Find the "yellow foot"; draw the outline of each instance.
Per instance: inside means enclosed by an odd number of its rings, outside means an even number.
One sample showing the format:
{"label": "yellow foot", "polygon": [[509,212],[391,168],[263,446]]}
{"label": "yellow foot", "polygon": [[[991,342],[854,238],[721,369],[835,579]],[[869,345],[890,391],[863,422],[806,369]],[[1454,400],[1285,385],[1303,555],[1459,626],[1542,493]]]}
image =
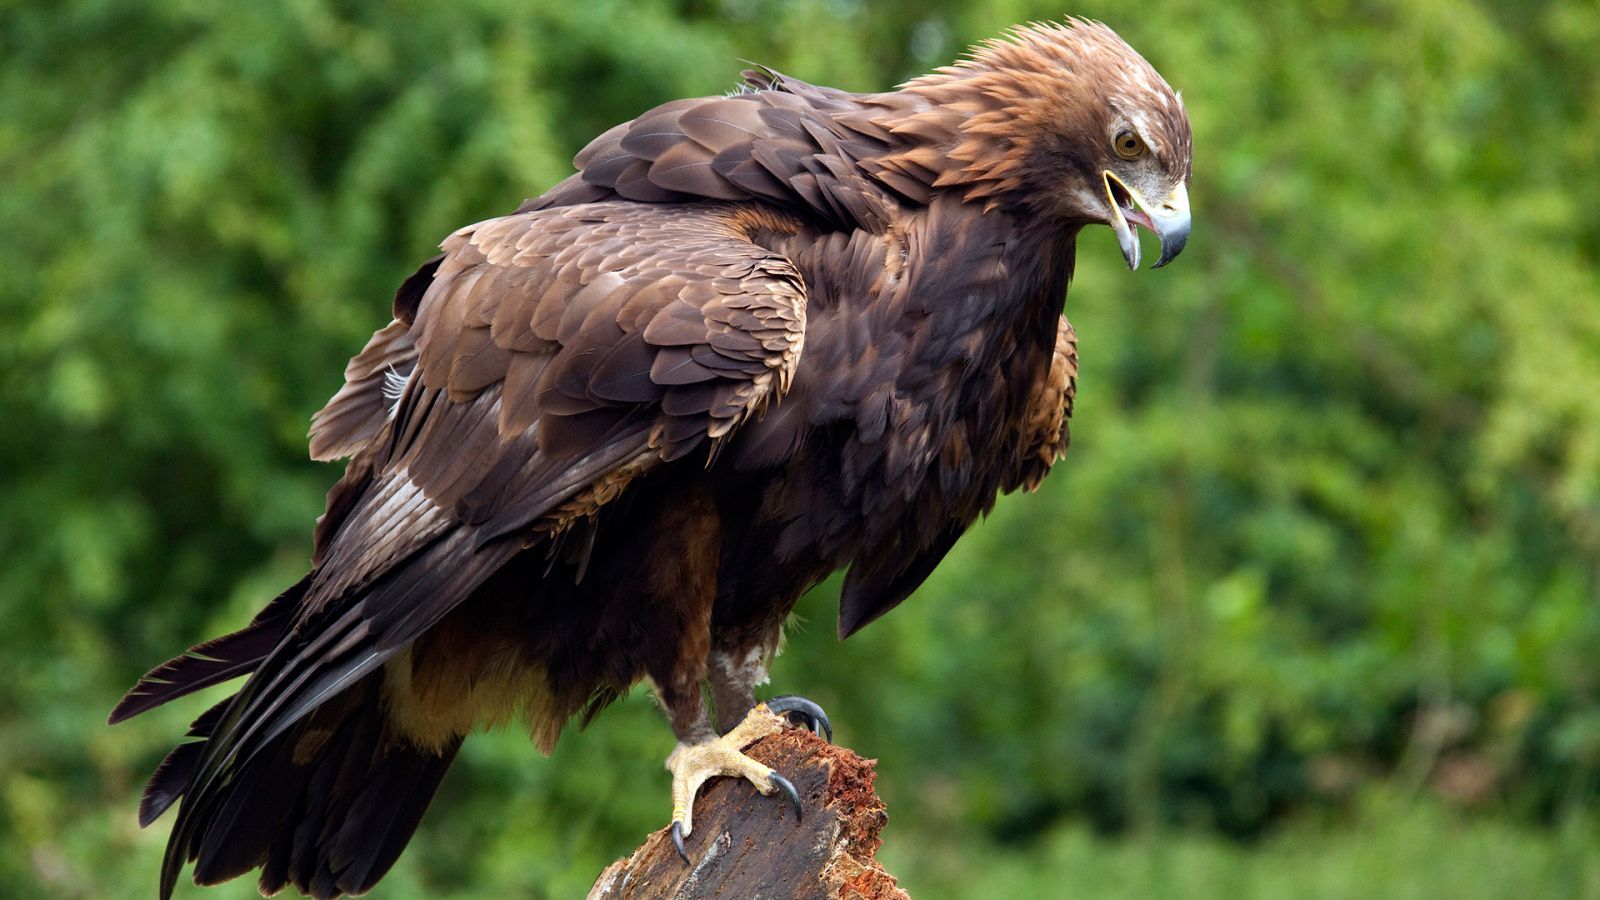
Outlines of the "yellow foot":
{"label": "yellow foot", "polygon": [[756,741],[785,727],[786,721],[774,713],[763,703],[756,706],[739,725],[722,737],[695,744],[679,743],[666,760],[666,767],[673,775],[672,795],[673,801],[672,836],[676,849],[685,862],[690,861],[682,840],[692,832],[692,809],[695,796],[705,781],[716,776],[741,777],[751,782],[758,792],[767,795],[780,790],[788,797],[798,820],[801,814],[801,804],[796,790],[790,782],[767,766],[745,755],[742,751]]}

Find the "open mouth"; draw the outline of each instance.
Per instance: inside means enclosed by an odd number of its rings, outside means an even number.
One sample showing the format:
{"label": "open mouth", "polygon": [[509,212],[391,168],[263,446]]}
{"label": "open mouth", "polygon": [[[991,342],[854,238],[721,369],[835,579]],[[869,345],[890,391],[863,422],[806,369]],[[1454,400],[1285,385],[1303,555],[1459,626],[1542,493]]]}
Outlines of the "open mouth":
{"label": "open mouth", "polygon": [[1141,252],[1136,226],[1142,226],[1152,232],[1161,241],[1161,255],[1154,268],[1163,267],[1178,255],[1187,243],[1190,230],[1190,218],[1186,186],[1180,183],[1173,188],[1157,207],[1153,205],[1111,171],[1105,170],[1103,174],[1107,200],[1110,207],[1110,225],[1115,234],[1129,268],[1138,269]]}
{"label": "open mouth", "polygon": [[1142,226],[1155,233],[1156,229],[1153,221],[1140,207],[1130,189],[1110,171],[1104,173],[1108,196],[1112,205],[1128,223]]}
{"label": "open mouth", "polygon": [[1154,267],[1161,268],[1177,256],[1187,243],[1190,231],[1190,217],[1186,186],[1182,184],[1175,185],[1157,209],[1110,170],[1104,170],[1103,176],[1110,213],[1109,224],[1115,234],[1129,269],[1138,269],[1141,249],[1136,226],[1143,226],[1157,236],[1161,243],[1161,255]]}

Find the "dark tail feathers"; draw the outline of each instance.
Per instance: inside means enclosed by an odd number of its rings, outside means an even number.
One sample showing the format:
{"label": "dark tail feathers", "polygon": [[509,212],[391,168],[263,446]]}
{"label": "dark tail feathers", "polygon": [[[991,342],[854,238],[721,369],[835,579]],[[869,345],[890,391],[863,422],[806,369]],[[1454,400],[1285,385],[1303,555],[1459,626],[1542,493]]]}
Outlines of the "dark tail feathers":
{"label": "dark tail feathers", "polygon": [[[422,750],[389,733],[384,722],[380,669],[327,702],[254,754],[200,821],[188,846],[177,850],[195,864],[194,880],[202,885],[222,882],[261,866],[260,889],[271,894],[290,884],[318,899],[367,891],[386,873],[404,849],[459,748],[459,740],[438,753]],[[309,576],[274,600],[245,629],[199,645],[148,673],[119,703],[109,719],[115,723],[212,684],[252,672],[283,638]],[[206,744],[233,698],[226,698],[194,721],[186,737],[156,768],[140,804],[140,826],[150,824],[184,795],[190,785]],[[170,898],[175,877],[164,876],[160,896]]]}
{"label": "dark tail feathers", "polygon": [[[404,849],[459,748],[459,740],[435,755],[387,733],[379,694],[382,675],[377,672],[318,709],[270,743],[243,768],[183,853],[193,863],[196,884],[218,884],[261,866],[260,889],[266,895],[290,885],[318,899],[367,891],[387,872]],[[198,753],[185,760],[191,768]]]}

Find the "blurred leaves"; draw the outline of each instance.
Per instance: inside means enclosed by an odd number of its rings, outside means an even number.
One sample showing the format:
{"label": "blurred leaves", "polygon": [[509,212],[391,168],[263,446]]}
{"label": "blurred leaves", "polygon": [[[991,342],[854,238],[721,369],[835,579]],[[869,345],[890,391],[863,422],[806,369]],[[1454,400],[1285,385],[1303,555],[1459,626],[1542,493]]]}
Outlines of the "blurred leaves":
{"label": "blurred leaves", "polygon": [[[1174,268],[1127,276],[1109,234],[1085,232],[1068,310],[1080,333],[1083,370],[1072,452],[1037,496],[1007,498],[908,605],[843,646],[833,640],[834,587],[807,599],[774,683],[824,702],[848,744],[883,759],[881,785],[894,815],[887,852],[915,896],[969,896],[979,883],[1033,896],[1073,883],[1083,895],[1354,896],[1597,895],[1592,807],[1600,780],[1600,287],[1599,72],[1591,58],[1600,27],[1592,2],[1327,1],[1307,6],[1169,1],[1130,8],[1096,0],[1075,11],[1108,20],[1183,91],[1196,129],[1195,240]],[[139,672],[198,639],[235,627],[301,571],[332,468],[305,461],[304,424],[386,309],[393,288],[456,226],[506,211],[565,175],[572,152],[601,130],[666,99],[726,91],[747,59],[817,82],[876,91],[951,59],[968,43],[1061,9],[1024,0],[898,5],[822,0],[391,3],[15,2],[0,12],[0,224],[13,257],[0,271],[0,605],[0,881],[28,896],[145,896],[167,827],[138,831],[132,814],[141,780],[203,701],[106,730],[103,715]],[[385,896],[570,896],[665,817],[667,731],[637,695],[542,761],[514,730],[471,740],[412,848],[380,890]]]}

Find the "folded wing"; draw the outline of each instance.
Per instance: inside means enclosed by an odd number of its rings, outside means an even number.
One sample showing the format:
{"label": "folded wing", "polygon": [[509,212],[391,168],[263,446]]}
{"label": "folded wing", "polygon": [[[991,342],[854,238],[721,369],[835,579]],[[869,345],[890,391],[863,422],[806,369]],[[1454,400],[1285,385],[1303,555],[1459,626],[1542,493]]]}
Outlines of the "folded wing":
{"label": "folded wing", "polygon": [[203,748],[184,753],[182,791],[170,770],[149,817],[186,795],[169,844],[162,885],[168,890],[184,860],[196,858],[213,820],[233,817],[230,776],[310,712],[371,672],[444,616],[513,555],[593,513],[655,467],[697,451],[706,452],[788,387],[803,348],[806,289],[791,262],[751,242],[754,234],[799,226],[772,213],[709,203],[666,206],[602,203],[523,213],[480,223],[451,235],[427,280],[411,282],[420,296],[397,298],[397,320],[378,333],[347,370],[347,384],[317,418],[318,456],[354,455],[319,524],[314,570],[273,618],[284,630],[269,651],[258,637],[232,642],[261,656],[220,666],[205,657],[183,656],[141,680],[113,717],[124,717],[186,693],[184,670],[213,681],[221,669],[255,674],[209,721]]}

